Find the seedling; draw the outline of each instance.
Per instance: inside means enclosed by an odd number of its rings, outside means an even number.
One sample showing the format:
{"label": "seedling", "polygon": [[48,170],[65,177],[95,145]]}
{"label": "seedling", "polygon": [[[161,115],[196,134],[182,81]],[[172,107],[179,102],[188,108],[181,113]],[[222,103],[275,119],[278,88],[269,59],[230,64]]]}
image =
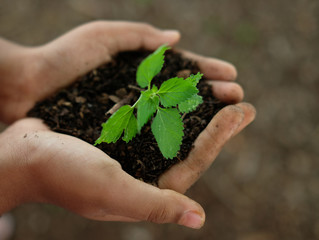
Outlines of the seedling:
{"label": "seedling", "polygon": [[[114,143],[123,135],[122,139],[127,143],[134,138],[136,134],[141,132],[142,127],[152,118],[151,129],[161,152],[165,158],[174,158],[177,154],[180,148],[182,141],[184,128],[181,114],[187,113],[195,110],[198,105],[202,103],[202,97],[198,95],[199,90],[196,87],[203,74],[198,73],[185,79],[177,77],[169,79],[162,83],[160,87],[151,86],[151,81],[162,69],[164,62],[164,52],[170,48],[165,45],[161,45],[157,50],[142,61],[137,70],[136,79],[139,86],[145,90],[141,92],[140,96],[136,102],[131,106],[125,105],[119,108],[106,122],[102,124],[102,131],[100,137],[96,140],[95,145],[99,144],[103,142],[110,143]],[[133,112],[137,108],[137,115]]]}

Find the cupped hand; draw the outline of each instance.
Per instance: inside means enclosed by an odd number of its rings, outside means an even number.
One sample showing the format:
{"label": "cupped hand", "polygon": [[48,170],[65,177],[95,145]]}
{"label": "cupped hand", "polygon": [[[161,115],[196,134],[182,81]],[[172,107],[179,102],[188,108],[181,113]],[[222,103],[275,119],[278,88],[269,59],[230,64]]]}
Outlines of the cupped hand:
{"label": "cupped hand", "polygon": [[256,113],[255,109],[250,103],[239,103],[234,105],[230,105],[224,108],[217,113],[205,129],[201,133],[196,140],[193,148],[186,159],[172,167],[159,178],[159,187],[171,189],[181,193],[185,193],[187,189],[191,187],[209,167],[217,157],[222,148],[230,139],[241,131],[250,123],[254,120]]}
{"label": "cupped hand", "polygon": [[[110,61],[113,56],[122,51],[143,49],[154,50],[164,43],[173,46],[180,40],[180,34],[176,31],[169,30],[165,31],[157,29],[147,24],[141,23],[110,21],[97,21],[80,26],[60,37],[44,45],[36,47],[24,47],[15,45],[11,43],[2,44],[7,46],[8,52],[4,51],[3,67],[1,72],[0,107],[0,121],[11,123],[26,116],[27,111],[33,107],[35,102],[51,95],[59,89],[68,85],[80,76],[101,65]],[[236,77],[236,70],[231,64],[215,59],[206,58],[185,52],[185,56],[192,58],[197,61],[209,78],[217,80],[234,80]],[[215,81],[216,87],[214,91],[216,95],[230,102],[237,102],[241,99],[243,94],[240,86],[234,83]]]}
{"label": "cupped hand", "polygon": [[[59,205],[88,218],[102,220],[138,221],[145,220],[161,223],[172,222],[195,228],[201,227],[205,218],[204,212],[200,205],[181,194],[187,190],[211,164],[227,141],[245,127],[254,119],[255,109],[248,103],[239,103],[243,98],[243,89],[233,81],[237,74],[235,68],[230,64],[220,60],[200,56],[181,50],[184,55],[197,61],[201,70],[209,80],[214,95],[223,101],[234,104],[221,110],[197,139],[194,148],[187,159],[171,168],[159,180],[159,188],[146,184],[131,177],[122,170],[118,163],[96,148],[78,139],[49,131],[39,120],[29,119],[18,121],[0,135],[1,140],[12,142],[3,146],[19,149],[12,157],[20,156],[19,166],[26,166],[17,179],[16,186],[25,186],[20,189],[21,197],[16,197],[19,201],[11,203],[11,207],[23,202],[30,201],[48,202]],[[112,56],[118,52],[143,48],[153,50],[165,43],[173,46],[180,39],[177,31],[162,31],[145,24],[121,22],[95,22],[82,26],[43,46],[28,50],[34,61],[27,75],[27,87],[20,82],[19,89],[25,96],[14,99],[15,108],[9,104],[2,113],[8,123],[23,117],[35,102],[51,94],[60,88],[69,84],[79,76],[110,60]],[[10,203],[3,204],[5,210],[10,209]]]}
{"label": "cupped hand", "polygon": [[235,106],[227,107],[220,111],[195,142],[195,147],[185,161],[174,166],[160,178],[159,188],[145,183],[132,177],[123,171],[119,163],[88,143],[74,137],[50,131],[39,119],[24,119],[16,122],[0,135],[0,171],[1,179],[6,180],[0,182],[0,214],[26,202],[36,202],[49,203],[63,207],[87,218],[106,221],[149,221],[157,223],[175,223],[193,228],[200,228],[205,222],[205,213],[200,205],[182,194],[191,186],[216,157],[225,142],[232,136],[237,133],[251,121],[254,115],[251,106],[243,103]]}
{"label": "cupped hand", "polygon": [[157,223],[175,223],[193,228],[200,228],[204,222],[204,212],[200,205],[187,197],[172,190],[163,190],[145,183],[132,177],[122,170],[120,164],[97,148],[81,140],[74,137],[50,131],[39,119],[31,119],[27,118],[16,122],[0,135],[0,150],[2,154],[0,158],[0,167],[1,179],[6,180],[0,182],[0,214],[22,203],[29,202],[35,202],[50,203],[63,207],[87,218],[108,221],[149,221]]}

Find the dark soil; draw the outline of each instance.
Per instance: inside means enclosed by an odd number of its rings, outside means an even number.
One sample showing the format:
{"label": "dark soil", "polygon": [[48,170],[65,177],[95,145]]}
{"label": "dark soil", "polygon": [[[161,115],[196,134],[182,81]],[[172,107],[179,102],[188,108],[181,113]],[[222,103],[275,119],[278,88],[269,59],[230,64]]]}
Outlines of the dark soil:
{"label": "dark soil", "polygon": [[[113,61],[90,72],[86,75],[80,78],[73,84],[65,89],[61,90],[53,96],[38,103],[28,114],[27,116],[41,118],[54,131],[75,136],[91,144],[99,137],[101,130],[101,124],[109,118],[110,114],[106,114],[111,107],[129,95],[134,97],[127,104],[133,104],[139,96],[139,91],[131,87],[136,85],[135,78],[137,66],[149,53],[144,51],[137,51],[122,53],[115,57]],[[184,116],[183,122],[185,127],[182,145],[177,157],[173,159],[165,159],[160,152],[150,129],[150,124],[143,127],[141,134],[128,143],[120,140],[114,144],[109,144],[103,143],[97,146],[111,157],[119,161],[123,169],[131,175],[146,182],[156,184],[159,176],[174,164],[185,159],[192,148],[194,141],[200,133],[207,125],[213,116],[225,105],[212,96],[210,86],[201,81],[199,84],[200,93],[203,97],[204,101],[195,111]],[[182,58],[179,54],[169,50],[166,54],[165,63],[162,72],[154,78],[153,83],[159,86],[163,81],[176,76],[176,75],[186,77],[191,73],[196,73],[199,71],[197,65],[189,60]]]}

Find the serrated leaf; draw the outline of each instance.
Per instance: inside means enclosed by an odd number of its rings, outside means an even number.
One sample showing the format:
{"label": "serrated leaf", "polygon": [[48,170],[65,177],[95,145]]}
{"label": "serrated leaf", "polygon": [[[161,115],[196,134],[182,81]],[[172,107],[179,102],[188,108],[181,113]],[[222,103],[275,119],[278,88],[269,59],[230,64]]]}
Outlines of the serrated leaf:
{"label": "serrated leaf", "polygon": [[179,111],[183,113],[188,113],[195,110],[199,104],[203,103],[202,97],[196,94],[190,98],[183,102],[178,105]]}
{"label": "serrated leaf", "polygon": [[138,104],[137,113],[137,123],[138,131],[140,132],[141,129],[148,121],[156,111],[159,105],[159,97],[151,91],[147,90],[149,91],[142,92],[141,97]]}
{"label": "serrated leaf", "polygon": [[95,145],[104,142],[109,143],[113,142],[114,143],[120,138],[124,130],[125,130],[130,133],[128,133],[127,140],[132,134],[132,129],[128,129],[128,127],[133,127],[132,126],[132,124],[129,126],[130,120],[133,113],[134,108],[128,105],[124,105],[111,116],[106,122],[102,124],[102,129],[101,136],[95,141]]}
{"label": "serrated leaf", "polygon": [[124,130],[124,134],[123,139],[127,144],[137,133],[137,120],[133,113],[133,111],[131,115],[131,116],[125,129]]}
{"label": "serrated leaf", "polygon": [[157,75],[161,70],[163,66],[164,62],[164,54],[166,50],[170,49],[171,48],[165,45],[161,45],[157,50],[142,61],[137,70],[136,79],[140,87],[144,88],[148,86],[155,75]]}
{"label": "serrated leaf", "polygon": [[161,86],[157,93],[160,97],[160,100],[161,104],[165,107],[172,107],[186,100],[198,92],[198,89],[193,84],[191,81],[186,81],[182,78],[175,77],[164,82]]}
{"label": "serrated leaf", "polygon": [[183,131],[183,123],[180,114],[176,108],[171,108],[167,109],[158,109],[156,116],[153,121],[151,128],[160,149],[162,153],[165,158],[174,158],[179,150],[182,142],[182,138],[184,134]]}
{"label": "serrated leaf", "polygon": [[186,77],[185,81],[189,81],[192,82],[195,87],[199,82],[201,79],[203,75],[203,73],[202,75],[199,71],[198,73],[194,75],[195,74],[191,74],[187,79]]}

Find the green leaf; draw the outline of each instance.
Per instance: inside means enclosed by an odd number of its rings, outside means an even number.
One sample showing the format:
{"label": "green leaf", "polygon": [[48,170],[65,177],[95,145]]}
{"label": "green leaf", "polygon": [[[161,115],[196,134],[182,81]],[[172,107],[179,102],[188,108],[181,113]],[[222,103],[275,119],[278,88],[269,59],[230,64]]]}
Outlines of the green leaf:
{"label": "green leaf", "polygon": [[161,86],[157,93],[160,97],[161,104],[165,107],[172,107],[186,100],[198,92],[198,89],[193,84],[191,81],[187,81],[182,78],[175,77],[164,82]]}
{"label": "green leaf", "polygon": [[179,111],[183,113],[188,113],[195,110],[199,104],[203,103],[202,97],[196,94],[195,93],[192,97],[183,102],[178,105]]}
{"label": "green leaf", "polygon": [[124,132],[123,140],[127,143],[137,134],[137,120],[133,113],[131,116],[125,129]]}
{"label": "green leaf", "polygon": [[157,86],[153,85],[151,91],[151,93],[157,93],[158,91],[158,90]]}
{"label": "green leaf", "polygon": [[191,74],[190,77],[186,78],[185,81],[189,81],[193,83],[194,86],[196,86],[199,82],[203,75],[203,73],[202,75],[199,71],[198,73],[194,75],[195,74]]}
{"label": "green leaf", "polygon": [[[183,113],[188,113],[195,110],[199,104],[200,104],[203,102],[202,97],[196,94],[194,94],[194,95],[179,104],[178,105],[179,111]],[[193,74],[188,77],[185,81],[191,82],[194,87],[196,87],[203,75],[199,71],[197,74],[193,75]]]}
{"label": "green leaf", "polygon": [[149,90],[142,92],[141,97],[138,103],[137,110],[137,126],[139,133],[142,127],[143,127],[156,111],[159,105],[159,98],[156,94],[151,91],[153,90]]}
{"label": "green leaf", "polygon": [[140,87],[144,88],[148,86],[155,75],[157,75],[161,70],[163,66],[164,62],[164,54],[166,50],[170,49],[171,48],[165,45],[161,45],[157,50],[142,61],[137,70],[136,79]]}
{"label": "green leaf", "polygon": [[124,105],[111,116],[106,122],[102,124],[103,130],[102,128],[101,136],[95,141],[95,145],[104,142],[109,143],[113,142],[114,144],[120,137],[125,129],[126,135],[125,139],[127,140],[130,139],[133,135],[134,131],[135,131],[135,135],[137,130],[132,129],[134,128],[134,123],[131,123],[135,120],[131,120],[132,114],[134,117],[133,112],[134,108],[128,105]]}
{"label": "green leaf", "polygon": [[183,123],[180,114],[176,108],[162,109],[160,108],[157,112],[156,116],[153,121],[151,128],[160,149],[162,153],[165,158],[172,158],[176,156],[182,142],[182,138],[184,134],[183,131]]}

